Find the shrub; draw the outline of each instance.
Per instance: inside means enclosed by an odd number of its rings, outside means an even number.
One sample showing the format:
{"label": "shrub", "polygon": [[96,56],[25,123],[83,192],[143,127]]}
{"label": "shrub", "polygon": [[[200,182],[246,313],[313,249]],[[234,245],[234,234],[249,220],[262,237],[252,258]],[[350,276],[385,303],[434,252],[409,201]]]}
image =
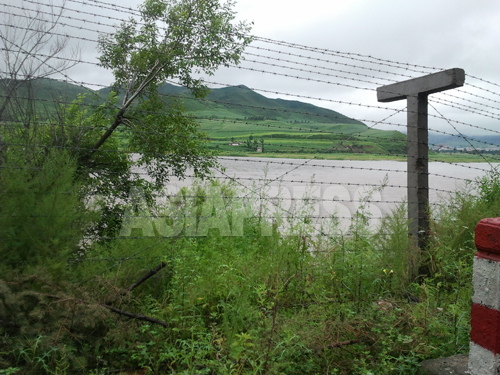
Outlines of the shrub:
{"label": "shrub", "polygon": [[66,280],[69,276],[67,262],[68,258],[78,253],[83,235],[94,216],[84,207],[80,193],[80,184],[75,180],[76,164],[66,152],[49,151],[42,161],[28,161],[22,152],[10,151],[4,153],[4,162],[0,171],[0,253],[2,274],[8,270],[15,270],[28,273],[39,265],[44,265],[54,277]]}

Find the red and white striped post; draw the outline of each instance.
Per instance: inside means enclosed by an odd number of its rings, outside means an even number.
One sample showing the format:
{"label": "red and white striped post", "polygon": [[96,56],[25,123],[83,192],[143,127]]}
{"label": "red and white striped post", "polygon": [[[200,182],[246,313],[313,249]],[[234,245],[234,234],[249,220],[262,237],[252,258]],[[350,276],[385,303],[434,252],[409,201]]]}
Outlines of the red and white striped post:
{"label": "red and white striped post", "polygon": [[473,295],[472,299],[469,365],[469,373],[475,375],[500,375],[500,369],[500,218],[488,218],[480,221],[475,230],[475,242],[477,250],[474,258],[473,273]]}

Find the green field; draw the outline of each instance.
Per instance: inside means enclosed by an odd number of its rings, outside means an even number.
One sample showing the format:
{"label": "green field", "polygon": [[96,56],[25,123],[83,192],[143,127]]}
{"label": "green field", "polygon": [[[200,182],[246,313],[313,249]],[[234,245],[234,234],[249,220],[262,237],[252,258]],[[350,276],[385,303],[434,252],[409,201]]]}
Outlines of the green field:
{"label": "green field", "polygon": [[321,154],[369,154],[392,155],[405,153],[406,137],[401,133],[394,131],[383,131],[371,129],[361,124],[302,123],[295,124],[277,120],[257,121],[252,122],[243,120],[198,119],[201,127],[211,141],[209,147],[217,149],[223,154],[245,153],[258,153],[256,147],[263,147],[264,153],[279,156],[287,154],[297,155],[306,153]]}
{"label": "green field", "polygon": [[[405,155],[389,155],[353,153],[324,153],[320,154],[310,153],[269,153],[265,152],[263,153],[236,151],[221,152],[221,156],[248,157],[277,158],[311,159],[324,160],[383,160],[404,161],[408,160]],[[478,155],[466,154],[441,154],[429,153],[429,162],[462,163],[486,163],[485,159]],[[488,162],[498,164],[500,160],[498,159],[487,158]]]}
{"label": "green field", "polygon": [[[209,140],[208,147],[223,156],[242,156],[355,160],[406,160],[406,135],[398,131],[392,131],[373,129],[363,123],[332,110],[293,100],[271,99],[259,94],[244,86],[227,87],[213,90],[203,99],[194,99],[187,88],[166,84],[159,89],[163,99],[167,104],[175,101],[182,104],[189,115],[194,117]],[[92,90],[68,83],[47,79],[43,79],[33,83],[36,87],[34,94],[35,104],[40,121],[56,116],[63,106],[71,102],[80,94],[85,94],[89,97],[85,102],[93,106],[102,103],[104,99],[91,103]],[[452,162],[487,162],[481,155],[457,153],[438,154],[430,151],[429,160]],[[127,131],[117,133],[124,148],[128,148]],[[103,99],[110,93],[111,87],[94,92]],[[485,156],[489,162],[499,162],[496,156]],[[27,91],[21,88],[19,94],[22,98],[27,96]],[[263,152],[257,151],[263,147]],[[57,109],[56,102],[60,103]]]}

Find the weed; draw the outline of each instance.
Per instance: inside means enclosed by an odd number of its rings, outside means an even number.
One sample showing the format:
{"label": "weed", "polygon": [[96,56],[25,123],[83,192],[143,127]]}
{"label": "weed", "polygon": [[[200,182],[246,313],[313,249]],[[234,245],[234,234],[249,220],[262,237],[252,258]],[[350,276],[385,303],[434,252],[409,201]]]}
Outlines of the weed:
{"label": "weed", "polygon": [[[370,218],[368,202],[361,204],[347,236],[335,217],[321,225],[313,220],[314,200],[295,208],[297,213],[293,218],[281,204],[272,205],[266,189],[253,189],[262,193],[243,200],[233,198],[241,195],[237,187],[212,183],[182,190],[176,198],[155,207],[155,212],[172,228],[172,217],[187,218],[171,238],[140,238],[93,245],[85,256],[90,259],[101,258],[98,278],[94,263],[82,261],[75,268],[83,283],[65,285],[59,281],[60,292],[48,295],[41,286],[20,275],[0,285],[0,300],[6,308],[2,321],[19,321],[24,329],[3,329],[2,354],[8,345],[17,348],[1,365],[5,374],[26,369],[51,374],[86,372],[100,373],[124,368],[141,369],[156,374],[414,374],[423,359],[468,351],[474,226],[481,217],[498,215],[500,204],[498,177],[491,174],[446,198],[443,207],[433,211],[432,232],[429,249],[423,255],[410,246],[407,235],[406,207],[403,201],[375,230],[367,227]],[[128,321],[101,311],[98,306],[103,301],[167,323],[167,327],[139,321]],[[166,265],[163,270],[130,293],[123,290],[162,260]],[[411,280],[411,270],[419,261],[428,264],[429,275]],[[69,303],[60,311],[46,298],[62,298],[64,292]],[[137,257],[138,249],[147,249],[147,257]],[[154,222],[155,236],[161,229],[159,219]],[[227,228],[240,234],[233,236],[223,233]],[[77,358],[81,365],[68,367]],[[225,214],[224,224],[215,219]],[[77,285],[71,294],[67,288]],[[33,325],[28,335],[28,321]]]}

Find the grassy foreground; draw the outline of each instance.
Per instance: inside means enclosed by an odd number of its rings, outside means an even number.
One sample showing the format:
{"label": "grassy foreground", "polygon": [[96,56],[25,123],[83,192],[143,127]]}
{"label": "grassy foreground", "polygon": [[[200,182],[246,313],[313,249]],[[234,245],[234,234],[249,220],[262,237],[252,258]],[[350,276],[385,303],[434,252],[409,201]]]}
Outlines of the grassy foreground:
{"label": "grassy foreground", "polygon": [[[340,232],[335,216],[318,224],[310,216],[315,212],[307,200],[295,208],[293,217],[278,205],[267,206],[264,187],[260,195],[243,197],[237,186],[208,183],[181,192],[177,197],[152,206],[145,203],[129,213],[134,221],[114,239],[81,243],[82,229],[96,218],[96,213],[80,204],[77,196],[67,194],[73,183],[74,164],[62,157],[51,159],[36,173],[4,168],[1,172],[0,252],[3,260],[0,266],[0,374],[50,374],[414,374],[420,360],[468,351],[474,228],[479,219],[500,215],[500,180],[494,173],[475,183],[476,196],[465,190],[451,195],[438,210],[432,212],[432,238],[427,251],[419,251],[408,244],[405,205],[399,207],[374,231],[367,230],[367,217],[363,205],[355,215],[349,234]],[[410,278],[408,270],[419,262],[424,266],[416,279]],[[136,284],[154,268],[158,272],[143,282]]]}

